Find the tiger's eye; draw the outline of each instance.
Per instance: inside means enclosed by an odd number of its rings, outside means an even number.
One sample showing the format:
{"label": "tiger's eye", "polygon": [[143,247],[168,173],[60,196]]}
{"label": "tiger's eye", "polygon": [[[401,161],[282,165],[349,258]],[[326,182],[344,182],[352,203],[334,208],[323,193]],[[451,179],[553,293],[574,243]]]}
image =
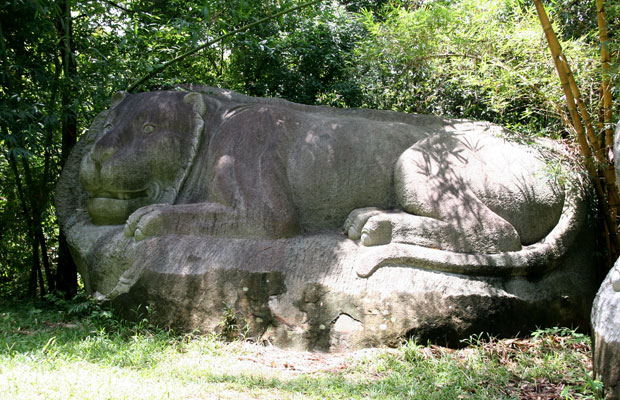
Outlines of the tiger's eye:
{"label": "tiger's eye", "polygon": [[147,133],[151,133],[155,130],[155,126],[151,124],[145,124],[143,127],[143,132],[149,134]]}

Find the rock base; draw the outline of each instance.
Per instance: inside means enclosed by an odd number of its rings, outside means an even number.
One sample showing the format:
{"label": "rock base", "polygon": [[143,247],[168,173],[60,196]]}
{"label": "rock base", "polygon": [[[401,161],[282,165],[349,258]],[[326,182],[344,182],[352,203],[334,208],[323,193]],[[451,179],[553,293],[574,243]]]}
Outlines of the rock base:
{"label": "rock base", "polygon": [[408,265],[390,264],[378,269],[368,278],[358,277],[355,268],[371,257],[373,251],[386,251],[385,246],[366,248],[337,234],[325,234],[292,239],[264,240],[222,239],[168,235],[151,238],[138,242],[124,238],[120,226],[117,231],[111,230],[100,254],[90,257],[89,263],[78,262],[90,292],[104,294],[124,317],[132,319],[140,316],[140,310],[149,309],[152,322],[179,330],[221,331],[223,322],[234,312],[236,325],[247,326],[247,335],[283,347],[302,350],[339,351],[384,345],[395,346],[409,338],[457,347],[470,335],[485,332],[502,337],[523,334],[539,327],[568,326],[587,328],[589,312],[595,288],[595,279],[586,254],[570,253],[559,261],[565,265],[539,276],[479,277],[436,271]]}

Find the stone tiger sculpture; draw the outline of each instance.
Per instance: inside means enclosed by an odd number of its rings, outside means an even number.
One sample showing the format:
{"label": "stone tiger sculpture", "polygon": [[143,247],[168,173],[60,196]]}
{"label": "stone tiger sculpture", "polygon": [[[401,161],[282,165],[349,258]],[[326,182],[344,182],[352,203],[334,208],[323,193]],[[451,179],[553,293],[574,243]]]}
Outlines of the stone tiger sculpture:
{"label": "stone tiger sculpture", "polygon": [[589,217],[587,182],[580,174],[556,174],[565,161],[562,145],[542,140],[526,145],[508,141],[509,132],[489,123],[383,111],[342,109],[294,104],[283,100],[248,97],[230,91],[204,86],[184,86],[175,90],[114,96],[111,108],[99,114],[71,152],[55,189],[56,212],[85,287],[94,298],[106,301],[125,318],[142,318],[137,311],[149,306],[149,321],[181,331],[217,332],[229,308],[243,316],[251,330],[250,335],[287,348],[336,351],[400,343],[405,339],[457,344],[478,331],[504,337],[539,327],[587,325],[596,284],[597,258],[593,257],[597,227]]}
{"label": "stone tiger sculpture", "polygon": [[163,91],[128,95],[117,94],[90,151],[83,157],[80,169],[80,183],[89,193],[87,208],[94,225],[125,225],[125,234],[138,240],[154,235],[174,233],[211,236],[283,238],[343,228],[347,236],[365,246],[402,243],[463,253],[497,253],[517,250],[541,240],[555,227],[562,213],[566,194],[561,186],[546,170],[546,161],[532,149],[496,136],[505,132],[492,124],[399,113],[364,110],[338,110],[326,107],[303,106],[275,99],[257,99],[222,91],[213,94],[181,91]]}

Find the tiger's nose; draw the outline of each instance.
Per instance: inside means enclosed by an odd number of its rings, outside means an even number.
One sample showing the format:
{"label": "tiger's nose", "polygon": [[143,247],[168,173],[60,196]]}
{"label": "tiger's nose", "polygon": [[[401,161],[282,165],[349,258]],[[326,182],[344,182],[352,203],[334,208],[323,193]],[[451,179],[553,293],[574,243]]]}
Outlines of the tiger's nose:
{"label": "tiger's nose", "polygon": [[116,152],[120,145],[122,145],[120,136],[122,132],[117,129],[115,129],[108,132],[95,143],[93,147],[90,155],[91,159],[95,164],[98,169],[107,160]]}
{"label": "tiger's nose", "polygon": [[90,157],[97,169],[101,169],[101,164],[105,162],[108,159],[114,154],[115,150],[107,146],[103,147],[95,145],[95,148],[91,151]]}
{"label": "tiger's nose", "polygon": [[94,161],[95,164],[100,164],[104,162],[114,154],[114,150],[108,147],[104,148],[105,149],[95,148],[90,154],[90,159]]}

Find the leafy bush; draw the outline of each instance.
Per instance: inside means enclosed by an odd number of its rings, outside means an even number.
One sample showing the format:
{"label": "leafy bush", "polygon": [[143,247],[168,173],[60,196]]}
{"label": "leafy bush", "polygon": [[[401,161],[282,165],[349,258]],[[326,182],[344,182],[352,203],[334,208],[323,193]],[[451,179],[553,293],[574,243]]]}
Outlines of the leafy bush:
{"label": "leafy bush", "polygon": [[[387,10],[385,21],[377,21],[374,14],[366,13],[363,22],[371,34],[358,50],[360,78],[363,82],[366,106],[410,112],[428,113],[493,121],[528,133],[552,136],[560,130],[563,101],[561,90],[540,24],[533,9],[516,0],[489,1],[473,0],[429,2],[416,8],[408,9],[394,6]],[[596,89],[596,49],[582,38],[564,40],[563,46],[579,74],[577,78],[592,94]]]}

